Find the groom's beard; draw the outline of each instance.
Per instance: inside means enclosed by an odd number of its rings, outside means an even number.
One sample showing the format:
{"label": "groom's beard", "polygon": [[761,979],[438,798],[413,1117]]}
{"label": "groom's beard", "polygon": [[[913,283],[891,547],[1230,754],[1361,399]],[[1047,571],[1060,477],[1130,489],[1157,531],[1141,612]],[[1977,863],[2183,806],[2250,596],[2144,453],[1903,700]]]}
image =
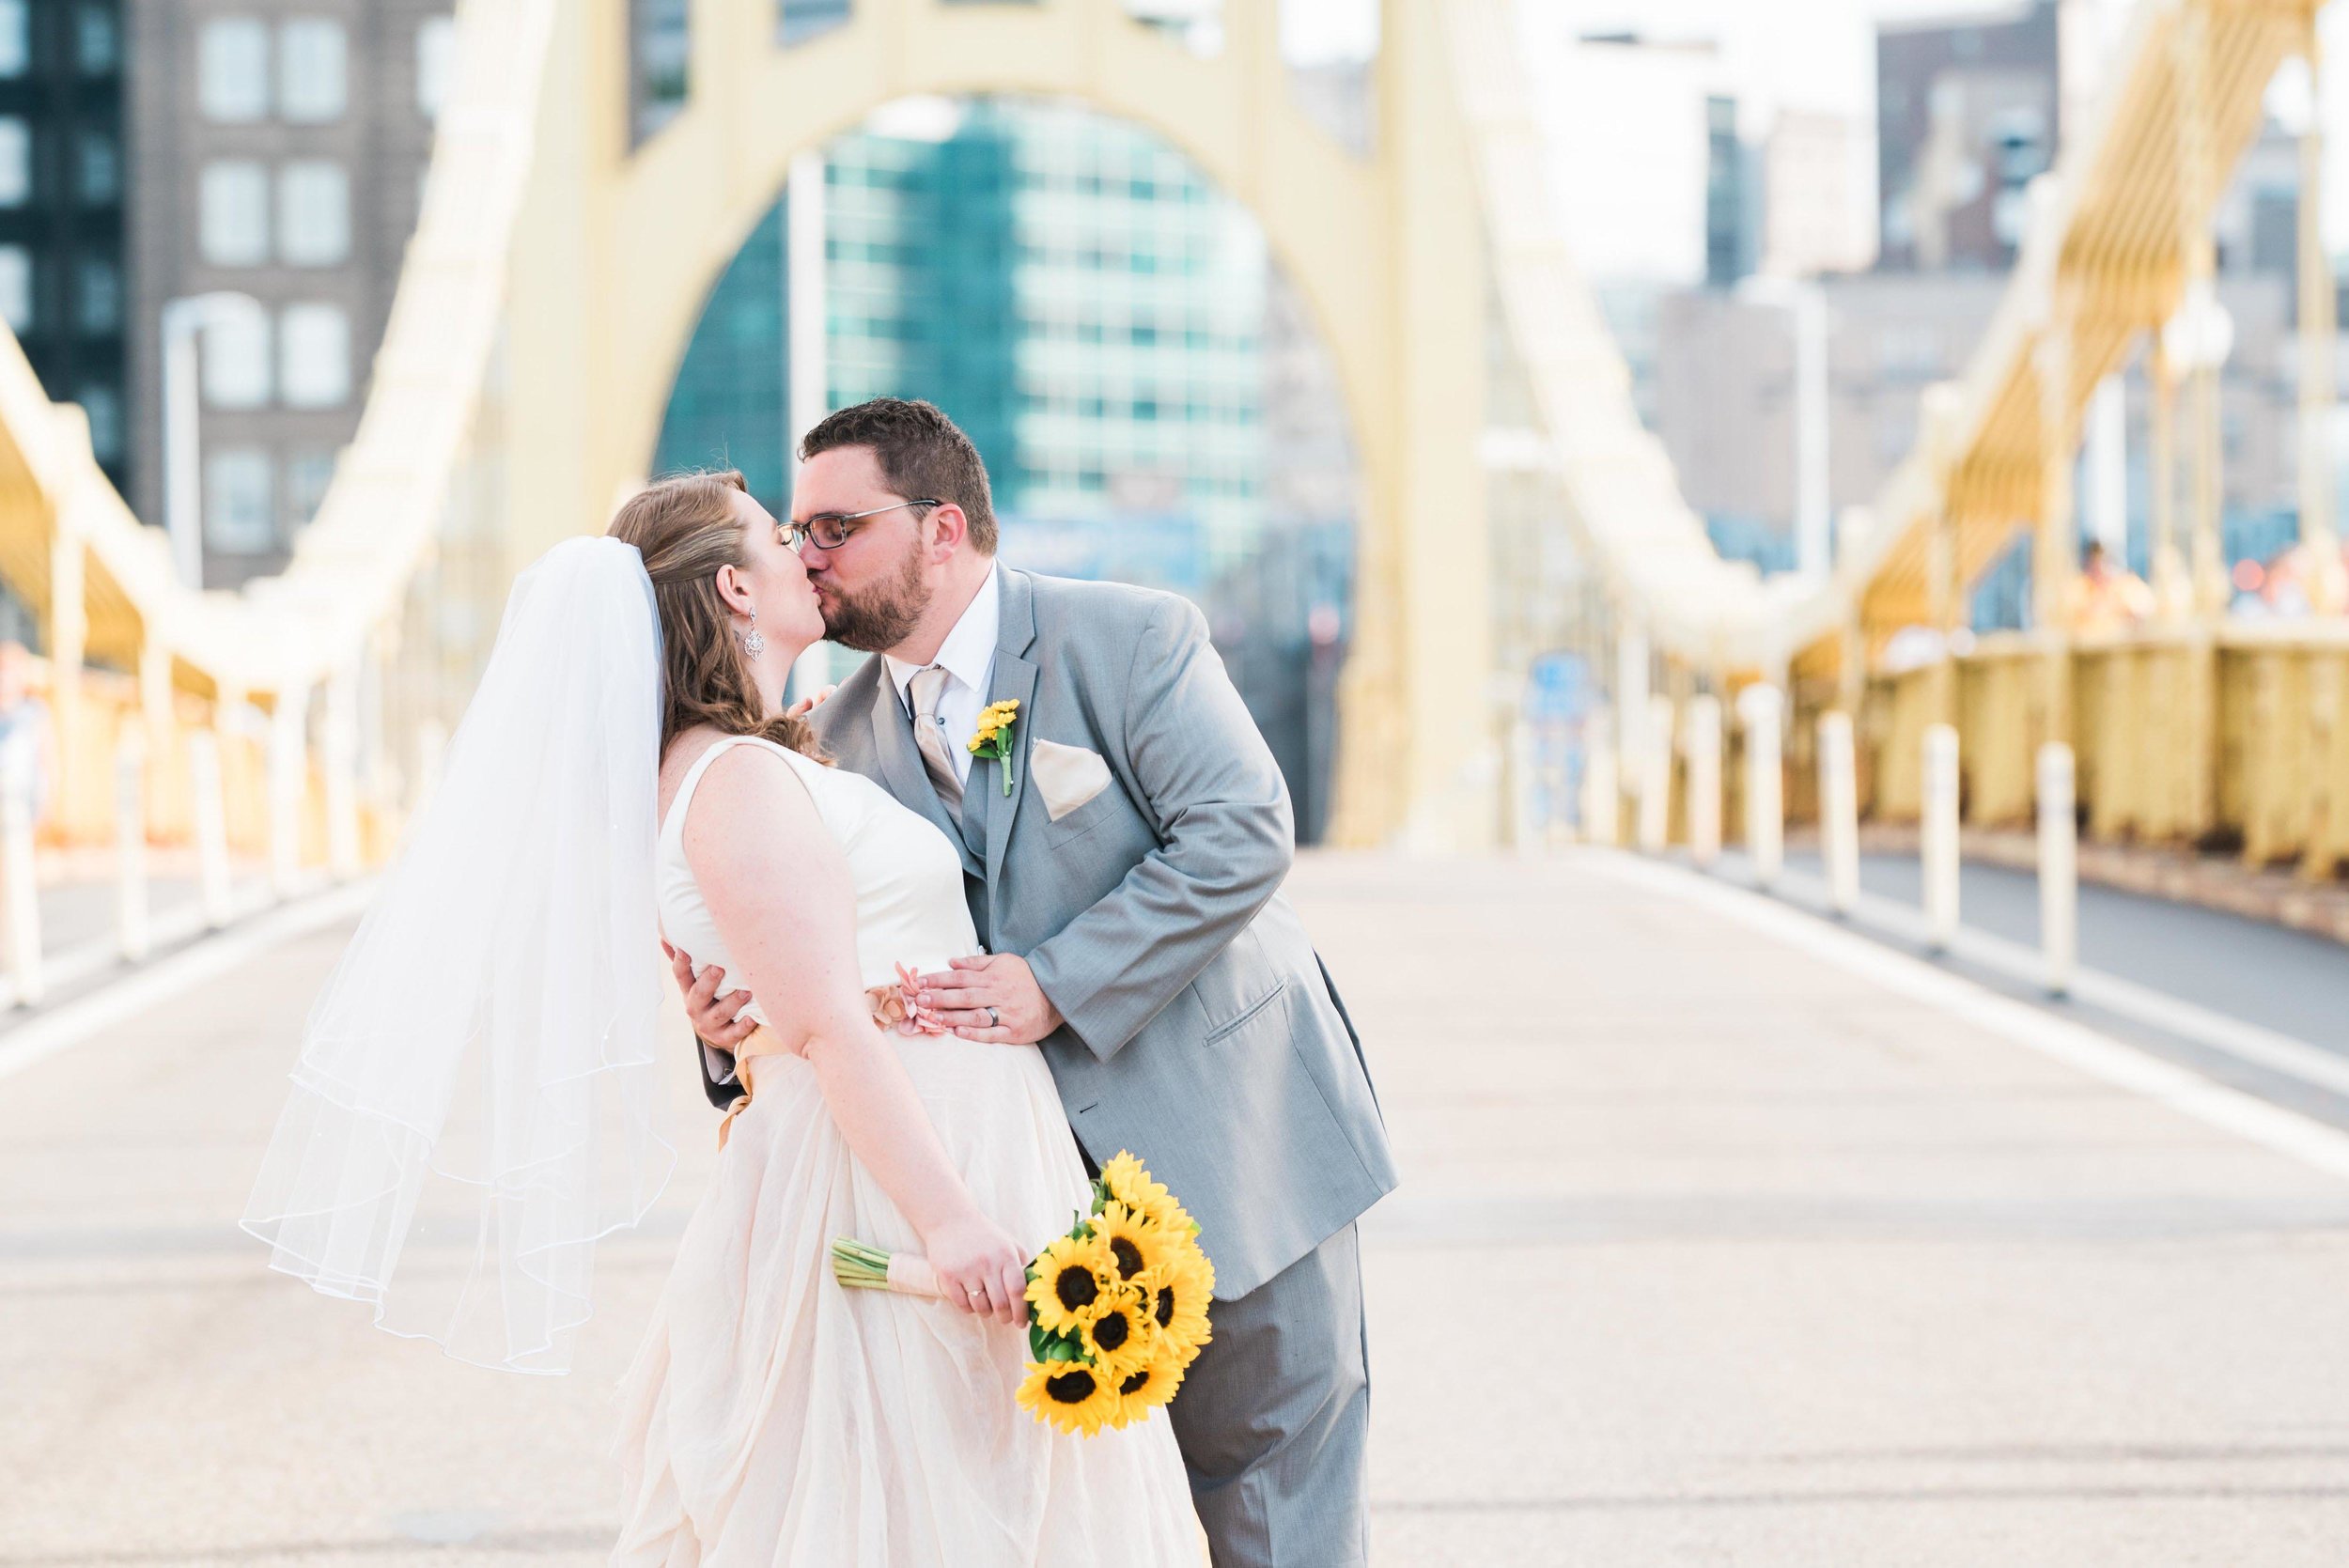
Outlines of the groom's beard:
{"label": "groom's beard", "polygon": [[897,645],[909,636],[928,608],[932,596],[923,581],[919,547],[907,551],[897,576],[854,596],[834,584],[823,612],[827,639],[856,651],[879,652]]}

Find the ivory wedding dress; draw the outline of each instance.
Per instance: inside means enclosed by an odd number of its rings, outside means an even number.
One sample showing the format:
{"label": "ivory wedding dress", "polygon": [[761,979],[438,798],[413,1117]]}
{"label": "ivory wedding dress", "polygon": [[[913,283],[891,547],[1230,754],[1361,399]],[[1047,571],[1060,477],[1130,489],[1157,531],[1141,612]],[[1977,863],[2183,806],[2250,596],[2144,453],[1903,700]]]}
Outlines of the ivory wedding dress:
{"label": "ivory wedding dress", "polygon": [[[752,1057],[753,1101],[735,1120],[709,1188],[689,1221],[649,1332],[621,1387],[625,1520],[614,1564],[874,1568],[1202,1564],[1206,1553],[1165,1412],[1123,1430],[1082,1438],[1054,1433],[1014,1404],[1026,1355],[1026,1333],[928,1299],[840,1287],[830,1271],[829,1242],[845,1235],[894,1250],[919,1250],[917,1235],[845,1145],[805,1062],[791,1054]],[[786,759],[844,849],[857,891],[858,954],[865,985],[894,986],[900,961],[927,973],[977,950],[957,858],[940,831],[869,780],[749,737],[716,741],[684,777],[657,837],[655,890],[664,936],[701,963],[733,967],[684,858],[682,830],[703,772],[736,745],[765,746]],[[1018,1238],[1039,1249],[1088,1203],[1088,1182],[1047,1066],[1034,1048],[889,1034],[956,1166],[983,1210]]]}

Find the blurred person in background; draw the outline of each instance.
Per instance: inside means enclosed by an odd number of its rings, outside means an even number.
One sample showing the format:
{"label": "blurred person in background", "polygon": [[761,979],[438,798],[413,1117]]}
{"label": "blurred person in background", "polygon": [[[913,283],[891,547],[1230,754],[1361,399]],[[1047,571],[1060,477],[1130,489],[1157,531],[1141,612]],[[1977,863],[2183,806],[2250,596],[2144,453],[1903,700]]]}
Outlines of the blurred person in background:
{"label": "blurred person in background", "polygon": [[2337,547],[2332,559],[2324,559],[2307,541],[2298,541],[2279,551],[2264,563],[2239,562],[2232,575],[2239,593],[2230,610],[2239,615],[2297,618],[2319,613],[2338,613],[2343,606],[2344,578],[2349,578],[2349,547]]}
{"label": "blurred person in background", "polygon": [[2141,577],[2115,563],[2102,542],[2090,542],[2083,554],[2080,572],[2071,586],[2065,620],[2073,633],[2092,635],[2122,631],[2150,617],[2155,606],[2155,595]]}

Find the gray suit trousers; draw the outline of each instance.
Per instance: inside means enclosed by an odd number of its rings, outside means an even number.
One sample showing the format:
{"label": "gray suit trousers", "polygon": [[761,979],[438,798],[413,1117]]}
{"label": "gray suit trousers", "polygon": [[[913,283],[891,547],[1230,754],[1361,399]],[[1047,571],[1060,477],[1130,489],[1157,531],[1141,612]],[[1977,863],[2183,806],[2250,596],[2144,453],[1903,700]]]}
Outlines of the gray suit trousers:
{"label": "gray suit trousers", "polygon": [[1266,1283],[1236,1300],[1215,1302],[1210,1310],[1212,1336],[1168,1409],[1190,1476],[1195,1505],[1210,1538],[1213,1568],[1360,1568],[1367,1562],[1364,1473],[1369,1405],[1366,1340],[1357,1231],[1351,1223]]}

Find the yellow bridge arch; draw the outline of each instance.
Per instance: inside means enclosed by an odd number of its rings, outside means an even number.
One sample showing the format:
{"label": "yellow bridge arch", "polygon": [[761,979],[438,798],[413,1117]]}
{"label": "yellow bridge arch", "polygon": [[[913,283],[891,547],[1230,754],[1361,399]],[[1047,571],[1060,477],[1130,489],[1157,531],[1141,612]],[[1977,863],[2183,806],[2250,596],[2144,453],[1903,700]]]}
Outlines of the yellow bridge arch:
{"label": "yellow bridge arch", "polygon": [[[627,36],[622,0],[586,0],[558,12],[542,85],[533,179],[517,224],[506,319],[507,535],[517,562],[607,516],[615,497],[645,476],[680,358],[711,285],[784,183],[791,159],[908,95],[1013,93],[1072,99],[1157,132],[1253,212],[1328,343],[1350,419],[1362,481],[1356,629],[1344,699],[1338,836],[1381,839],[1407,826],[1431,842],[1477,842],[1489,829],[1488,652],[1480,434],[1486,300],[1479,217],[1436,8],[1390,3],[1377,85],[1380,131],[1373,156],[1356,158],[1308,119],[1289,95],[1273,4],[1230,6],[1223,49],[1204,59],[1109,0],[944,7],[932,0],[859,0],[848,23],[795,46],[778,44],[771,0],[703,0],[692,8],[688,103],[642,147],[628,147]],[[1413,525],[1433,548],[1408,545]]]}

